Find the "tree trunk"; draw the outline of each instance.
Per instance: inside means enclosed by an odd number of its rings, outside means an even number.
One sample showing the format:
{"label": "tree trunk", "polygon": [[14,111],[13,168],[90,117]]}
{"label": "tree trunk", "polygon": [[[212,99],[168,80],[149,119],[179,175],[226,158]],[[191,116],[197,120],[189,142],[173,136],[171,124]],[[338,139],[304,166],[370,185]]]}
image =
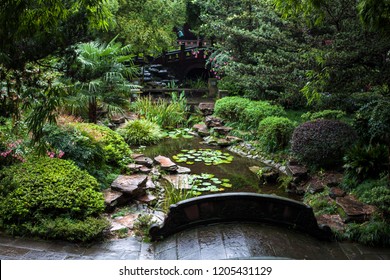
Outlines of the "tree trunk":
{"label": "tree trunk", "polygon": [[92,97],[89,101],[89,110],[88,112],[89,122],[97,124],[97,104],[96,97]]}

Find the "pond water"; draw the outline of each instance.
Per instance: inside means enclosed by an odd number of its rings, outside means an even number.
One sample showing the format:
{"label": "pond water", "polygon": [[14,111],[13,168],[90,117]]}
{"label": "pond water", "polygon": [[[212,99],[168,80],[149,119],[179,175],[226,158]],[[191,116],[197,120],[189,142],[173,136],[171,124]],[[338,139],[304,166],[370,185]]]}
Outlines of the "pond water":
{"label": "pond water", "polygon": [[153,158],[159,155],[165,156],[170,158],[174,161],[173,157],[178,154],[182,153],[182,150],[207,149],[220,150],[224,153],[227,153],[234,157],[233,161],[230,163],[223,163],[216,165],[212,165],[206,166],[204,162],[193,162],[193,164],[186,164],[186,162],[181,162],[177,164],[191,169],[191,174],[200,174],[204,173],[213,174],[218,178],[223,179],[229,179],[232,186],[231,188],[225,188],[224,192],[250,192],[268,194],[273,194],[284,197],[295,198],[276,185],[266,184],[259,184],[259,180],[256,175],[249,170],[249,167],[254,166],[262,166],[261,162],[241,156],[231,152],[226,149],[222,149],[218,147],[210,146],[201,142],[201,138],[196,137],[192,138],[180,138],[176,139],[168,138],[163,140],[156,145],[146,147],[146,148],[140,151],[147,156]]}

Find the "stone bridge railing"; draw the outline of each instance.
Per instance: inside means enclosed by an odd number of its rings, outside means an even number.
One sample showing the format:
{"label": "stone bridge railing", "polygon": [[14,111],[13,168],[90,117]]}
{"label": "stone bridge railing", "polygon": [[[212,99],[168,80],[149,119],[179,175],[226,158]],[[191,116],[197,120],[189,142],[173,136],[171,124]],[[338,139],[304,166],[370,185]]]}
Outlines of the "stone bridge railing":
{"label": "stone bridge railing", "polygon": [[186,229],[208,224],[238,222],[265,223],[280,225],[304,232],[323,240],[329,240],[333,237],[330,228],[326,226],[319,226],[313,212],[312,208],[302,203],[292,200],[272,195],[268,195],[251,193],[225,193],[217,194],[207,195],[185,200],[171,206],[168,214],[162,225],[153,225],[149,232],[152,240],[156,241]]}

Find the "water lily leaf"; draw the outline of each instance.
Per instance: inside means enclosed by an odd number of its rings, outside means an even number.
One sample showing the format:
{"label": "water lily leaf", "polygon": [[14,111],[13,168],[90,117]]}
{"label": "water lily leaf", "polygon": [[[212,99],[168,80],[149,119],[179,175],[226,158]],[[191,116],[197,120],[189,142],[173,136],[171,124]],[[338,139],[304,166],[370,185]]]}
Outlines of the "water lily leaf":
{"label": "water lily leaf", "polygon": [[231,188],[232,186],[232,184],[226,183],[222,183],[221,186],[227,188]]}
{"label": "water lily leaf", "polygon": [[186,164],[189,165],[193,165],[195,163],[191,161],[187,161]]}

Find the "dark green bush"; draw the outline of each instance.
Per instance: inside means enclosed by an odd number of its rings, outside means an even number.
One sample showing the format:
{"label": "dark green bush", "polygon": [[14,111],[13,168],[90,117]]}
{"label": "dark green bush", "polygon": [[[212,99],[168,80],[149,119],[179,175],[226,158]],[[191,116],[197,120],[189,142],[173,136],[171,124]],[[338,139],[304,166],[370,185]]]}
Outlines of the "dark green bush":
{"label": "dark green bush", "polygon": [[302,115],[301,118],[305,121],[310,121],[318,119],[326,119],[341,120],[344,116],[345,118],[346,113],[340,110],[322,110],[324,111],[314,112],[308,112]]}
{"label": "dark green bush", "polygon": [[367,104],[362,107],[356,112],[354,121],[354,125],[353,125],[359,136],[364,142],[390,144],[390,100],[381,99]]}
{"label": "dark green bush", "polygon": [[390,246],[390,224],[378,217],[366,222],[361,224],[352,223],[348,224],[343,236],[349,240],[372,246]]}
{"label": "dark green bush", "polygon": [[82,132],[82,134],[89,137],[101,145],[104,152],[105,161],[109,164],[115,165],[120,167],[124,167],[124,166],[131,161],[130,156],[132,152],[128,145],[120,134],[114,131],[107,127],[100,125],[88,123],[73,123],[72,126],[73,126]]}
{"label": "dark green bush", "polygon": [[[0,173],[0,223],[5,230],[15,234],[24,234],[27,230],[47,224],[59,218],[66,219],[70,219],[82,223],[89,217],[97,217],[104,211],[104,201],[102,193],[99,191],[98,182],[85,171],[80,170],[75,164],[69,161],[56,158],[43,157],[3,169]],[[58,233],[52,237],[48,231],[45,235],[48,238],[55,238]],[[77,227],[82,228],[80,223]]]}
{"label": "dark green bush", "polygon": [[257,129],[261,121],[267,117],[276,116],[285,116],[286,114],[283,108],[277,105],[273,105],[266,101],[251,101],[242,112],[240,120],[242,125],[247,129]]}
{"label": "dark green bush", "polygon": [[355,132],[348,124],[335,120],[318,120],[314,121],[308,122],[302,124],[295,129],[292,136],[291,149],[295,157],[303,163],[318,167],[333,167],[341,165],[343,157],[347,148],[355,142],[357,137]]}
{"label": "dark green bush", "polygon": [[233,97],[225,97],[220,99],[216,101],[215,106],[215,115],[216,115],[230,122],[238,122],[242,115],[243,110],[252,102],[249,99],[241,97],[235,96],[231,96]]}
{"label": "dark green bush", "polygon": [[90,171],[91,168],[100,169],[105,163],[104,152],[102,146],[92,138],[82,134],[79,130],[72,126],[63,126],[59,127],[54,125],[48,125],[44,127],[44,136],[42,140],[48,144],[50,150],[59,151],[63,151],[63,159],[69,159],[73,161],[82,169]]}
{"label": "dark green bush", "polygon": [[49,154],[51,156],[60,157],[64,159],[72,160],[79,167],[84,170],[88,171],[88,173],[96,178],[100,184],[101,189],[107,188],[113,182],[112,174],[117,174],[121,172],[118,167],[113,166],[106,164],[106,158],[102,143],[100,143],[85,133],[81,133],[80,130],[73,126],[63,126],[47,125],[44,129],[44,134],[43,141],[45,141],[48,146]]}
{"label": "dark green bush", "polygon": [[361,182],[367,178],[378,178],[381,173],[387,171],[388,166],[387,165],[389,155],[387,146],[379,144],[369,145],[357,144],[348,149],[344,157],[345,176],[349,178],[355,178],[357,182]]}
{"label": "dark green bush", "polygon": [[291,135],[295,127],[294,123],[287,118],[283,117],[267,117],[260,122],[258,130],[259,138],[260,145],[263,150],[269,152],[273,152],[284,149],[287,147],[291,138]]}
{"label": "dark green bush", "polygon": [[158,124],[157,124],[145,119],[138,120],[134,120],[127,122],[123,128],[117,131],[122,135],[126,142],[130,145],[148,145],[157,143],[163,136],[162,132]]}
{"label": "dark green bush", "polygon": [[390,214],[390,188],[387,176],[377,180],[367,180],[358,185],[352,192],[358,197],[360,201],[375,206],[387,216]]}

